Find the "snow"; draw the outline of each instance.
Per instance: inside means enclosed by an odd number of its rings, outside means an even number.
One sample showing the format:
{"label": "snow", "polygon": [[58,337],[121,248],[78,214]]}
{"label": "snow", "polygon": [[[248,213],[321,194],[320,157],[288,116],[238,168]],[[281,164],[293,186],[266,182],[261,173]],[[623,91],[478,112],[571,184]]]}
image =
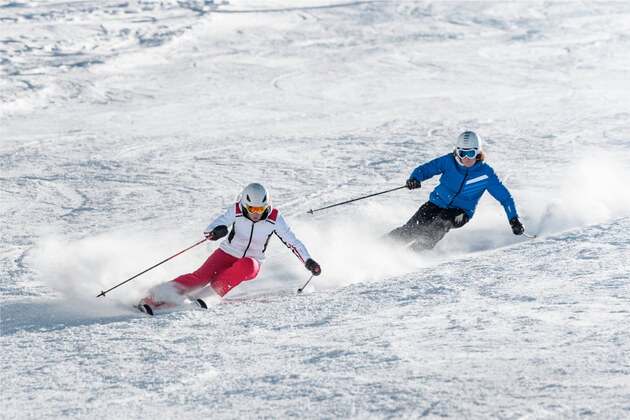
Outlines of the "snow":
{"label": "snow", "polygon": [[[0,409],[3,418],[77,417],[338,418],[485,418],[630,417],[630,193],[626,181],[630,176],[630,6],[624,2],[525,2],[173,1],[21,1],[0,5],[1,100],[0,149],[1,256],[0,305],[1,332]],[[300,296],[296,293],[310,275],[278,240],[272,241],[259,278],[243,284],[207,310],[181,310],[150,318],[129,307],[150,287],[197,268],[217,244],[200,245],[102,297],[96,295],[201,240],[203,229],[231,203],[247,182],[264,182],[275,203],[323,269]],[[401,190],[308,215],[308,210],[401,186],[415,166],[449,151],[457,135],[468,128],[484,136],[488,160],[511,191],[527,232],[539,236],[533,240],[512,235],[501,205],[486,194],[470,224],[449,234],[434,250],[418,255],[382,245],[378,237],[406,221],[427,198],[437,179],[426,181],[420,190]]]}

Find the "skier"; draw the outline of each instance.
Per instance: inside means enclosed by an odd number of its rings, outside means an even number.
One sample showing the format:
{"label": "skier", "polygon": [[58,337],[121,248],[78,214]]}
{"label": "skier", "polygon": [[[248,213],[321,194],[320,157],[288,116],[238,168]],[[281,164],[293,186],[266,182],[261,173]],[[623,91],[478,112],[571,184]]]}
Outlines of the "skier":
{"label": "skier", "polygon": [[252,280],[258,275],[270,237],[275,233],[282,241],[300,260],[315,277],[321,274],[321,269],[318,263],[312,259],[306,248],[291,230],[289,226],[278,210],[272,207],[269,195],[265,187],[258,183],[252,183],[245,187],[238,201],[206,228],[204,235],[210,240],[215,241],[228,235],[216,251],[210,256],[200,268],[192,273],[182,275],[169,282],[159,285],[149,292],[149,297],[141,299],[139,306],[146,304],[152,307],[159,307],[166,302],[181,301],[185,300],[185,296],[198,291],[209,284],[212,290],[222,297],[243,281]]}
{"label": "skier", "polygon": [[481,197],[486,190],[503,205],[512,230],[515,235],[524,234],[524,228],[519,219],[512,196],[496,175],[494,171],[485,161],[486,157],[481,145],[481,138],[473,131],[464,131],[458,138],[452,153],[442,156],[417,167],[406,182],[407,188],[411,190],[421,188],[421,182],[441,173],[438,186],[432,191],[428,202],[424,203],[414,215],[404,225],[389,232],[386,237],[407,244],[413,241],[411,249],[418,251],[433,248],[446,234],[452,228],[460,228],[470,220]]}

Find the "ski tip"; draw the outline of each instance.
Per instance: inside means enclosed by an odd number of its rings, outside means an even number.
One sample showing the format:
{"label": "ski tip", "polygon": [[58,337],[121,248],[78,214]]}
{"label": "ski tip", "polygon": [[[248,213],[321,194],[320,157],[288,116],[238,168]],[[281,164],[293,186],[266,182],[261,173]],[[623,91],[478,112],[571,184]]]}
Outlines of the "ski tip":
{"label": "ski tip", "polygon": [[199,305],[198,306],[204,309],[208,309],[206,302],[199,298],[195,300],[197,301],[195,302]]}
{"label": "ski tip", "polygon": [[138,304],[136,307],[138,310],[149,315],[153,316],[154,314],[152,309],[149,305],[145,304]]}

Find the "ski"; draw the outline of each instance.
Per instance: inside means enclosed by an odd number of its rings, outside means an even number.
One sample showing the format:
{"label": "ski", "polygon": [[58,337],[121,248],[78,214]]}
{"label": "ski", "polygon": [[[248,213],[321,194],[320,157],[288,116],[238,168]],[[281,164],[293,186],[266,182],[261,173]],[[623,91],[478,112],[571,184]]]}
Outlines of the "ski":
{"label": "ski", "polygon": [[139,304],[134,306],[139,310],[139,311],[152,316],[154,315],[152,308],[147,304]]}
{"label": "ski", "polygon": [[153,307],[148,304],[141,301],[140,303],[134,306],[137,309],[141,312],[151,316],[154,316],[156,312],[161,312],[170,309],[181,307],[185,307],[190,306],[194,308],[198,308],[207,309],[208,307],[205,301],[199,298],[196,299],[184,304],[175,304],[165,303],[160,305],[156,305]]}

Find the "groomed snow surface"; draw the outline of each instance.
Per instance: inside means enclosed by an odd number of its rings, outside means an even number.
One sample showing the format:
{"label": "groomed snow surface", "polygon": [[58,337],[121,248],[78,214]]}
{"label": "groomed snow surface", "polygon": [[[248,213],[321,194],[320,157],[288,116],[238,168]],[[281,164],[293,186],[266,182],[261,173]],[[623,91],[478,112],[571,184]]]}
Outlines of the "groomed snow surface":
{"label": "groomed snow surface", "polygon": [[[283,1],[22,1],[0,4],[1,101],[0,190],[1,343],[0,408],[1,418],[438,418],[580,418],[617,419],[630,418],[630,94],[630,2]],[[296,292],[310,275],[281,242],[273,238],[259,278],[238,287],[208,309],[175,310],[149,318],[131,307],[150,287],[196,269],[218,244],[202,244],[102,297],[96,295],[201,240],[204,227],[230,205],[249,182],[262,182],[271,190],[272,199],[324,271],[299,296]],[[486,194],[468,226],[451,232],[434,250],[419,255],[382,243],[379,237],[406,221],[427,198],[438,179],[427,180],[419,190],[401,190],[308,215],[309,210],[403,185],[413,167],[448,152],[459,132],[469,129],[482,134],[488,159],[512,193],[527,232],[539,236],[533,240],[512,235],[503,208]]]}

